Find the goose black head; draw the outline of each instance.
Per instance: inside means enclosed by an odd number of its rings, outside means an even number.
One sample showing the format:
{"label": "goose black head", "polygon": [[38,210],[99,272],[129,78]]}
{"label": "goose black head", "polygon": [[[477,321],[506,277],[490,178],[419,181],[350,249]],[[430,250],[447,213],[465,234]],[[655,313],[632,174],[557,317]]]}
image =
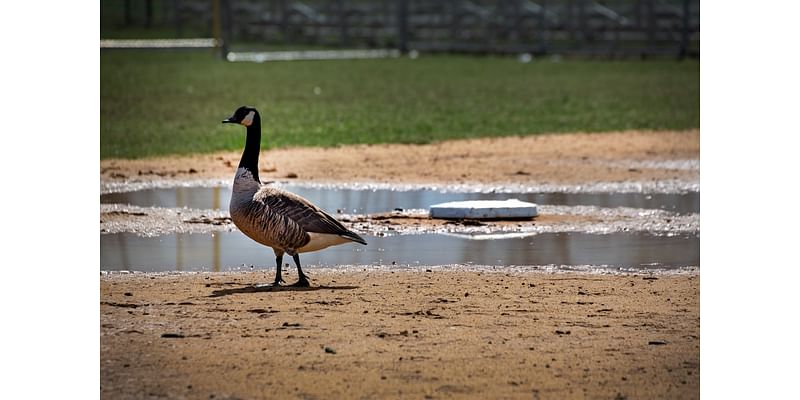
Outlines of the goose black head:
{"label": "goose black head", "polygon": [[249,127],[258,116],[258,112],[255,108],[247,106],[241,106],[235,111],[233,115],[222,121],[222,123],[237,123]]}

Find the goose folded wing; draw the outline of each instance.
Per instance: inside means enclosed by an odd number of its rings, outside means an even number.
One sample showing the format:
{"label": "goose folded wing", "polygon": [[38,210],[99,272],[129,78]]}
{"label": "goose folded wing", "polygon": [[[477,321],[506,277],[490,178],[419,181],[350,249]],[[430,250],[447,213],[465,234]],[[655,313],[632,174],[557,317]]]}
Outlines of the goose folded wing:
{"label": "goose folded wing", "polygon": [[352,233],[338,221],[314,205],[299,196],[289,194],[285,194],[281,196],[270,196],[263,200],[271,212],[284,216],[292,220],[307,232],[323,233],[349,236]]}

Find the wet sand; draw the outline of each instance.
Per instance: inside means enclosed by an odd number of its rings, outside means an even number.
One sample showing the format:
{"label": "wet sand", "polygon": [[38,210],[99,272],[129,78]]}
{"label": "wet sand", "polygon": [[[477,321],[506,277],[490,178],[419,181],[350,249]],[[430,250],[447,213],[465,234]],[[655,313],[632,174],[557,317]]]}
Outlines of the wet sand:
{"label": "wet sand", "polygon": [[[108,399],[149,398],[287,398],[310,399],[351,398],[499,398],[550,399],[579,398],[661,398],[687,399],[699,397],[699,273],[644,275],[606,275],[579,273],[509,273],[466,271],[435,267],[412,271],[377,271],[352,267],[344,271],[307,271],[313,278],[314,289],[272,291],[252,285],[272,281],[272,272],[173,274],[101,274],[101,397]],[[283,275],[289,283],[297,279],[293,267]]]}

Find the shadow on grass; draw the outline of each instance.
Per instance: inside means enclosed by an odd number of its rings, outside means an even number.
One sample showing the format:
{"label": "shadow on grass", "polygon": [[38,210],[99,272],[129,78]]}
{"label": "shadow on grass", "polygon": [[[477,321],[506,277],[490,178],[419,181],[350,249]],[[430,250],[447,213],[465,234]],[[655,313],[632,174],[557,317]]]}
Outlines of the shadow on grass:
{"label": "shadow on grass", "polygon": [[219,297],[229,295],[251,293],[274,292],[297,291],[297,292],[327,290],[350,290],[359,288],[359,286],[324,286],[306,287],[284,286],[260,285],[250,285],[245,287],[226,289],[214,290],[209,297]]}

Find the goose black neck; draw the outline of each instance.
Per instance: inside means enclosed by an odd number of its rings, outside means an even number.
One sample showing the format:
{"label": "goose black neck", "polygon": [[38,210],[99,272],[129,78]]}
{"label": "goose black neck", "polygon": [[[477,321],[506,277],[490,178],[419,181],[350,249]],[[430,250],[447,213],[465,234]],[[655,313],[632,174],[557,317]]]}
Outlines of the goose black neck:
{"label": "goose black neck", "polygon": [[250,126],[247,127],[246,144],[239,164],[239,168],[244,168],[248,170],[256,181],[260,182],[258,174],[258,163],[260,150],[261,134],[260,117],[258,113],[256,113]]}

